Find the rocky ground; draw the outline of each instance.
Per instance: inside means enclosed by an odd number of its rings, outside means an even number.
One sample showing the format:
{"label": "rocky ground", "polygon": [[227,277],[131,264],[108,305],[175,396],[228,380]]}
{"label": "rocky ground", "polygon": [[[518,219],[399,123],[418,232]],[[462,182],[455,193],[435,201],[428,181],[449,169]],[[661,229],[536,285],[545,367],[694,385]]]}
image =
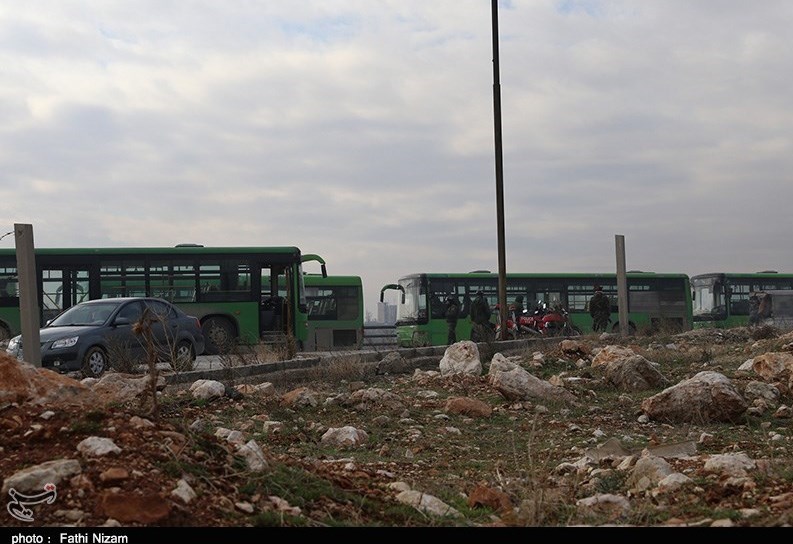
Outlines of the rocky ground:
{"label": "rocky ground", "polygon": [[[393,354],[376,363],[364,363],[349,355],[311,369],[263,376],[260,383],[199,383],[177,388],[158,382],[155,396],[148,376],[107,375],[99,382],[78,380],[22,365],[0,353],[0,469],[5,526],[208,526],[364,526],[368,527],[629,525],[634,526],[790,526],[793,516],[793,432],[791,384],[793,337],[771,330],[730,329],[659,337],[586,336],[573,343],[530,343],[507,351],[483,345],[450,370],[449,357],[411,360]],[[650,409],[652,398],[704,372],[723,375],[730,399],[729,418],[703,409],[701,403],[723,407],[725,392],[696,383],[697,416],[665,418]],[[599,363],[614,346],[630,350],[630,364],[640,363],[642,378],[618,379],[626,373],[615,362]]]}

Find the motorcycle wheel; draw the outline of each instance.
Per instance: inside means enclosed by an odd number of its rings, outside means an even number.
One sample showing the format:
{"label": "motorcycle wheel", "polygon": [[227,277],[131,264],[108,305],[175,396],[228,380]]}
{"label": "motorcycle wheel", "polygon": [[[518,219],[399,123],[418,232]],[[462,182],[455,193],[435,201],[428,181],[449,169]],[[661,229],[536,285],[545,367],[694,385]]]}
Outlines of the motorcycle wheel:
{"label": "motorcycle wheel", "polygon": [[550,337],[557,337],[565,335],[565,331],[564,327],[558,326],[554,323],[547,325],[545,329],[545,334]]}
{"label": "motorcycle wheel", "polygon": [[582,336],[583,334],[582,330],[577,326],[573,325],[568,325],[570,326],[566,326],[564,332],[564,336]]}

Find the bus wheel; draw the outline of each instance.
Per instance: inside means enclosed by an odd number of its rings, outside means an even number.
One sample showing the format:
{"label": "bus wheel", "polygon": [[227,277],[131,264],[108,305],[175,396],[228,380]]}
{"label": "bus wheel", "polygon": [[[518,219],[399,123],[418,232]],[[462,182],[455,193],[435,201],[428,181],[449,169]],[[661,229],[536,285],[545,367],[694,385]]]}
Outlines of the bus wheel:
{"label": "bus wheel", "polygon": [[87,350],[82,362],[81,371],[85,377],[98,378],[104,374],[108,362],[106,353],[101,347],[93,346]]}
{"label": "bus wheel", "polygon": [[218,317],[213,317],[206,320],[202,325],[202,330],[205,337],[206,345],[206,353],[210,355],[215,355],[228,352],[232,344],[234,337],[234,329],[231,323],[227,319]]}

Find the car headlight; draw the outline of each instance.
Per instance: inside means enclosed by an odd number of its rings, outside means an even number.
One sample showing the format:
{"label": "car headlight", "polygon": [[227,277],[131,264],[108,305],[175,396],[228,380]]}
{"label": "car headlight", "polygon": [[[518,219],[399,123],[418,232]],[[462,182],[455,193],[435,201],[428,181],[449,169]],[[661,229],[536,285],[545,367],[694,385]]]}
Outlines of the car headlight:
{"label": "car headlight", "polygon": [[72,337],[64,338],[54,341],[52,344],[51,349],[59,349],[71,347],[75,345],[78,342],[79,336]]}
{"label": "car headlight", "polygon": [[15,353],[19,351],[20,347],[21,340],[21,336],[16,336],[9,340],[6,351],[10,353]]}

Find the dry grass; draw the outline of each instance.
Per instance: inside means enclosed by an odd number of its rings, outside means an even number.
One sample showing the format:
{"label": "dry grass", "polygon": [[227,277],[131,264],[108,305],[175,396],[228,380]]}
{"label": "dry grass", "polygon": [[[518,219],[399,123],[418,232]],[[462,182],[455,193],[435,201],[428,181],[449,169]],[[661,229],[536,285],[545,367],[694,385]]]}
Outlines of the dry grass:
{"label": "dry grass", "polygon": [[267,343],[247,344],[235,343],[218,356],[222,367],[227,368],[233,368],[239,366],[245,366],[287,360],[292,359],[296,354],[296,342],[292,336],[286,338],[283,342],[273,343]]}

